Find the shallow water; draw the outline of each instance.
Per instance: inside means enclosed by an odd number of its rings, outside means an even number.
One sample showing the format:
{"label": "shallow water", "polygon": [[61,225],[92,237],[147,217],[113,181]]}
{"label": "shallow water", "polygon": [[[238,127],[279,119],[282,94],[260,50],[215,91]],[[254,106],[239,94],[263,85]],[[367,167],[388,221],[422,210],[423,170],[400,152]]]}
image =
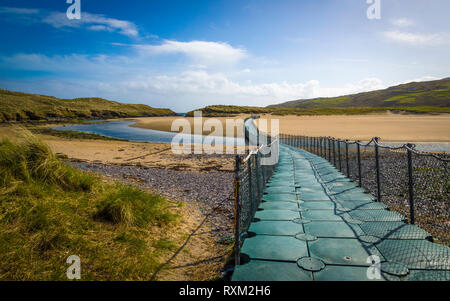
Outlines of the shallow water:
{"label": "shallow water", "polygon": [[139,142],[171,143],[173,138],[177,135],[184,140],[185,143],[200,143],[212,145],[245,145],[245,141],[241,138],[221,137],[204,136],[200,135],[179,134],[177,133],[131,127],[129,126],[136,123],[132,121],[113,121],[106,123],[80,124],[52,127],[56,130],[69,131],[77,131],[102,135],[113,138]]}
{"label": "shallow water", "polygon": [[[81,124],[62,126],[52,127],[56,130],[70,130],[98,134],[114,138],[122,139],[131,141],[142,142],[171,143],[177,133],[129,127],[136,122],[130,121],[113,121],[105,123]],[[237,145],[245,145],[244,139],[240,138],[216,137],[212,138],[207,136],[182,134],[182,137],[192,143],[203,143],[215,145],[233,145],[237,141]],[[414,142],[417,150],[435,152],[450,152],[450,142]],[[406,144],[403,142],[382,142],[383,145],[397,147]],[[252,120],[248,119],[245,124],[248,131],[252,132],[256,131],[252,125]],[[350,148],[354,146],[351,144]],[[204,140],[208,137],[208,140]]]}

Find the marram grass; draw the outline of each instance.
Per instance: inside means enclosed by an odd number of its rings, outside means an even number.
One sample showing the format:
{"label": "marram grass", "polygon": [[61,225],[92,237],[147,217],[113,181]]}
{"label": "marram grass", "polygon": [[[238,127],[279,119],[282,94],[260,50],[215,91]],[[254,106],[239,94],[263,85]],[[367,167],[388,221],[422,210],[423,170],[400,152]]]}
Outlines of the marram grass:
{"label": "marram grass", "polygon": [[[135,187],[118,183],[114,184],[106,183],[98,176],[78,170],[57,159],[46,145],[28,132],[22,132],[22,137],[16,141],[5,139],[0,142],[0,258],[0,280],[66,280],[67,256],[77,255],[81,258],[82,280],[147,280],[161,263],[162,257],[173,248],[174,243],[163,235],[177,222],[177,215],[170,212],[168,203],[163,197],[144,192]],[[169,243],[161,244],[161,240]]]}

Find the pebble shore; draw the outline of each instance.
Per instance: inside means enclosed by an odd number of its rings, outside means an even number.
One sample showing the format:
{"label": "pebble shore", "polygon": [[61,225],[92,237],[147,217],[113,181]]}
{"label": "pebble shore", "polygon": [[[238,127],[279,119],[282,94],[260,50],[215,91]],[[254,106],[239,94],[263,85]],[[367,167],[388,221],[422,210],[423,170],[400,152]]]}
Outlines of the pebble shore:
{"label": "pebble shore", "polygon": [[135,184],[144,189],[149,189],[174,201],[193,202],[197,203],[202,213],[205,215],[210,213],[208,220],[214,228],[217,239],[225,239],[233,237],[233,230],[234,202],[232,198],[234,174],[232,172],[210,171],[196,172],[198,171],[182,171],[162,169],[148,168],[137,166],[125,166],[90,163],[71,162],[72,165],[83,170],[99,173],[107,177],[115,178],[130,183]]}

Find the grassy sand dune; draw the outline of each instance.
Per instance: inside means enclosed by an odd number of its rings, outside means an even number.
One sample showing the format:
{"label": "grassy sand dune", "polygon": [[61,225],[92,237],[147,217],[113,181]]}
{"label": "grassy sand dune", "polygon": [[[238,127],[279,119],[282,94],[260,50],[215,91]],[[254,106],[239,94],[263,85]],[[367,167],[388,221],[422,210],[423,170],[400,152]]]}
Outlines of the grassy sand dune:
{"label": "grassy sand dune", "polygon": [[[66,280],[66,270],[68,266],[65,261],[68,256],[74,254],[81,258],[83,280],[147,280],[173,252],[186,236],[186,231],[195,226],[197,220],[186,219],[183,213],[188,209],[194,217],[201,218],[201,213],[192,208],[185,208],[178,203],[171,202],[160,196],[148,193],[134,187],[103,179],[96,175],[78,170],[58,160],[48,146],[30,134],[25,134],[14,141],[2,138],[0,146],[0,255],[2,259],[0,266],[0,279],[5,280]],[[179,226],[180,219],[184,225]]]}
{"label": "grassy sand dune", "polygon": [[60,99],[55,97],[26,93],[16,92],[0,89],[0,122],[32,121],[49,120],[66,120],[89,119],[122,118],[136,116],[163,116],[176,114],[172,110],[155,108],[141,104],[126,104],[99,98]]}

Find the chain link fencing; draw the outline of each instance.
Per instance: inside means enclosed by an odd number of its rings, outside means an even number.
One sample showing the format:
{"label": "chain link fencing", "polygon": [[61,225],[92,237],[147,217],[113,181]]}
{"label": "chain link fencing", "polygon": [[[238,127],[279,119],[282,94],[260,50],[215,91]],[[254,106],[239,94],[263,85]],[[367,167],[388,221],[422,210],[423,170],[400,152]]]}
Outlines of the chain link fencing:
{"label": "chain link fencing", "polygon": [[[360,187],[375,197],[375,201],[384,203],[390,209],[401,214],[408,223],[419,226],[430,234],[428,239],[440,244],[450,246],[450,181],[449,174],[450,154],[418,151],[413,144],[405,144],[399,147],[393,147],[383,144],[377,136],[365,144],[360,141],[351,141],[327,137],[312,137],[288,135],[280,135],[280,142],[303,149],[328,160],[343,174],[354,181]],[[403,237],[413,239],[422,237],[423,233],[412,231],[405,233]],[[388,224],[386,229],[380,229],[380,224],[376,223],[377,228],[370,231],[388,234]],[[386,222],[393,222],[389,218],[391,212],[386,210]]]}
{"label": "chain link fencing", "polygon": [[[278,149],[278,138],[267,135],[259,132],[253,122],[248,119],[245,123],[245,132],[246,140],[249,146],[249,152],[244,156],[236,156],[235,167],[235,186],[234,190],[235,194],[235,247],[234,251],[235,255],[235,266],[240,265],[240,252],[243,242],[248,235],[248,230],[261,201],[263,196],[265,186],[273,174],[278,160],[266,160],[274,156],[278,159],[278,154],[274,154]],[[258,145],[259,141],[263,141],[267,144]],[[262,140],[260,136],[263,136]]]}

